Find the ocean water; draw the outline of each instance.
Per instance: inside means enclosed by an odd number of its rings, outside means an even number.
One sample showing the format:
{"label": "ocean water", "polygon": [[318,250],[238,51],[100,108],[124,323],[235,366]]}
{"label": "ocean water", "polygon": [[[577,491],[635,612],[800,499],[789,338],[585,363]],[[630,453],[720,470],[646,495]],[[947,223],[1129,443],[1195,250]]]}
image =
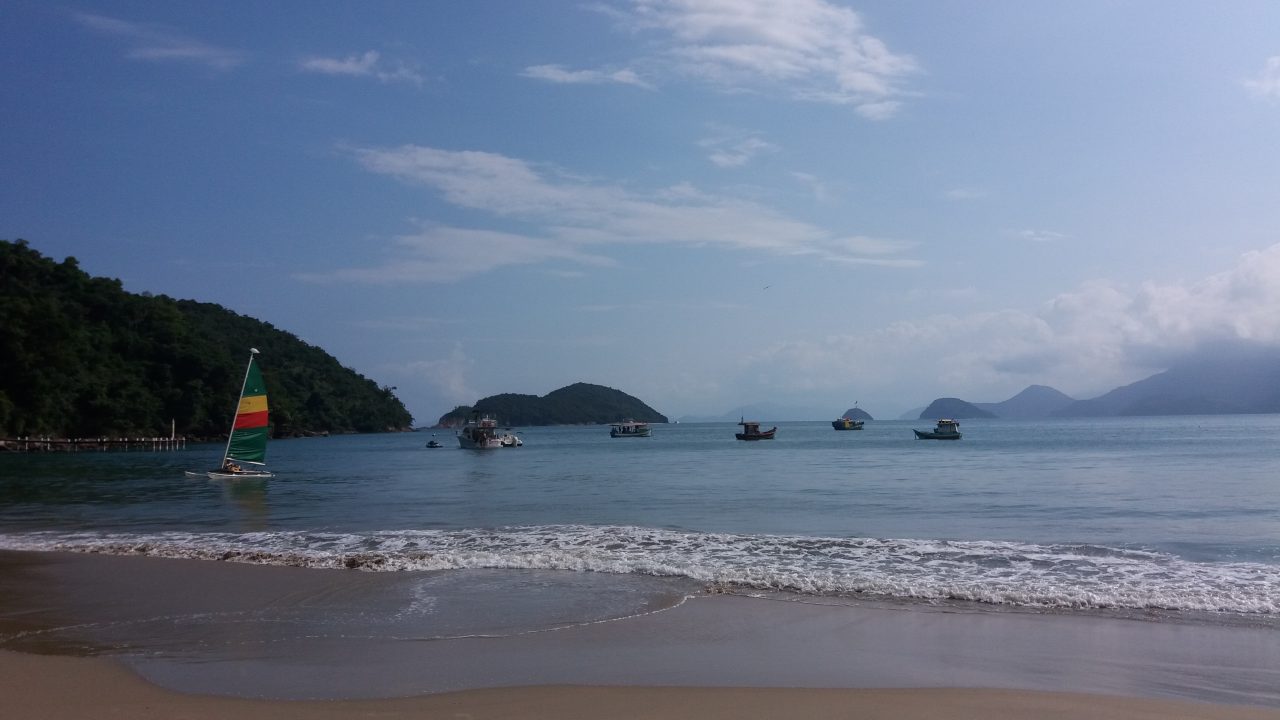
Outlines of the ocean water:
{"label": "ocean water", "polygon": [[[652,438],[610,438],[607,426],[518,428],[524,447],[480,452],[459,449],[451,431],[274,441],[268,451],[272,480],[221,482],[184,478],[183,471],[213,466],[221,445],[192,446],[187,451],[0,455],[0,550],[58,550],[231,561],[374,572],[429,570],[432,584],[514,582],[561,623],[635,611],[634,587],[650,583],[663,593],[704,589],[844,601],[972,605],[976,609],[1141,615],[1158,619],[1280,625],[1280,415],[962,422],[963,441],[915,441],[911,429],[931,422],[872,421],[861,431],[835,432],[828,422],[780,423],[775,441],[736,442],[732,424],[655,425]],[[593,598],[568,612],[558,599]],[[446,447],[425,448],[433,437]]]}

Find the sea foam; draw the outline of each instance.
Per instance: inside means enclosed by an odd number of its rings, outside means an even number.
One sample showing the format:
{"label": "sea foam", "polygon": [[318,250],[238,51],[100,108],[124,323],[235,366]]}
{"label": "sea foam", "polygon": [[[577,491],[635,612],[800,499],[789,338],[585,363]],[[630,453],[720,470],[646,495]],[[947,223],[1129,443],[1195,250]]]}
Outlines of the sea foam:
{"label": "sea foam", "polygon": [[438,571],[468,569],[540,569],[684,577],[712,584],[822,596],[849,596],[929,600],[961,600],[1021,607],[1096,609],[1149,609],[1260,614],[1280,614],[1280,566],[1260,563],[1197,562],[1151,550],[1082,544],[1039,545],[1012,542],[783,536],[693,532],[626,526],[555,525],[488,529],[379,531],[366,533],[270,532],[240,534],[172,532],[142,534],[44,532],[0,535],[0,549],[89,552],[369,571]]}

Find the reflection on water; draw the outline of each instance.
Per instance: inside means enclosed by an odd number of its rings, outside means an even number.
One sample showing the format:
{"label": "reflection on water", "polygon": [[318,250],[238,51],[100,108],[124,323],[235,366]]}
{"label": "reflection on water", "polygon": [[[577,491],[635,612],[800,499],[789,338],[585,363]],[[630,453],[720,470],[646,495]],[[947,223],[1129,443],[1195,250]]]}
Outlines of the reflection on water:
{"label": "reflection on water", "polygon": [[264,479],[241,479],[237,480],[219,480],[209,481],[221,485],[224,497],[243,513],[243,531],[264,531],[269,529],[269,516],[267,500],[268,481]]}

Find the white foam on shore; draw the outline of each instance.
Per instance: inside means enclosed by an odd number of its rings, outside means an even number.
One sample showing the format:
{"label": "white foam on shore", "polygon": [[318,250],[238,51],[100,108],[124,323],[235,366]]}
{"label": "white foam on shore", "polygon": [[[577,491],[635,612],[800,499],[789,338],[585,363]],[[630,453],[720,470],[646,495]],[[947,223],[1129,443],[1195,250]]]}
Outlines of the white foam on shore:
{"label": "white foam on shore", "polygon": [[1280,564],[1192,562],[1167,553],[1091,545],[1038,545],[1013,542],[804,537],[684,532],[640,527],[560,525],[490,529],[398,531],[356,533],[272,532],[238,534],[165,532],[149,534],[55,533],[0,534],[0,549],[66,551],[215,560],[315,568],[345,568],[372,571],[487,569],[544,569],[685,577],[704,582],[806,594],[936,600],[962,600],[1022,607],[1096,609],[1151,609],[1262,614],[1280,614]]}

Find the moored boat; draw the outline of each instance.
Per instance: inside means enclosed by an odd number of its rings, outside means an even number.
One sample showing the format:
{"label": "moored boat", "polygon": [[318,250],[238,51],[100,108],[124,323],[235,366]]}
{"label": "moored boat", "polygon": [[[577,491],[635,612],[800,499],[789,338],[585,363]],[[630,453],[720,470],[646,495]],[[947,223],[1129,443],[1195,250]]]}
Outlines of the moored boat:
{"label": "moored boat", "polygon": [[477,416],[467,422],[457,434],[457,438],[462,449],[496,449],[502,447],[501,439],[497,436],[497,429],[496,420],[489,416]]}
{"label": "moored boat", "polygon": [[838,431],[859,430],[863,429],[864,421],[856,420],[846,417],[842,417],[832,422],[833,428]]}
{"label": "moored boat", "polygon": [[743,432],[735,433],[735,437],[739,440],[744,440],[748,441],[773,439],[777,430],[776,426],[766,431],[760,430],[760,423],[753,421],[740,421],[739,425],[743,426]]}
{"label": "moored boat", "polygon": [[651,429],[648,423],[631,420],[627,420],[623,422],[612,424],[610,432],[610,436],[614,438],[625,437],[651,437]]}
{"label": "moored boat", "polygon": [[935,428],[933,431],[924,431],[912,429],[918,439],[959,439],[963,436],[959,431],[959,423],[951,419],[939,419]]}

